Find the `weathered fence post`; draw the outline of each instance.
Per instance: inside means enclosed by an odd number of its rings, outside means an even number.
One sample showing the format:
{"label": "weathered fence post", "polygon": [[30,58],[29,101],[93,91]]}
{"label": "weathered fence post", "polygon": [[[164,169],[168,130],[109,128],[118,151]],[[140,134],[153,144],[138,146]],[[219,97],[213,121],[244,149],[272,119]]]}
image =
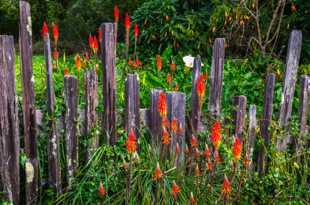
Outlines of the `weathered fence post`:
{"label": "weathered fence post", "polygon": [[192,82],[191,101],[191,108],[190,121],[191,131],[192,133],[196,133],[200,131],[202,129],[201,116],[201,109],[199,103],[199,98],[197,92],[196,86],[201,72],[201,60],[200,56],[198,56],[194,59],[194,63],[192,77]]}
{"label": "weathered fence post", "polygon": [[49,136],[48,145],[48,161],[49,183],[56,189],[57,193],[61,193],[61,179],[59,155],[59,139],[57,135],[55,117],[55,98],[53,80],[53,72],[50,42],[49,34],[48,33],[44,35],[44,51],[46,67],[46,77],[47,95],[47,99],[48,121]]}
{"label": "weathered fence post", "polygon": [[238,137],[242,142],[243,140],[243,133],[244,125],[246,114],[246,108],[247,100],[245,96],[237,96],[233,98],[233,103],[235,107],[234,114],[234,123],[235,127],[234,132],[235,137]]}
{"label": "weathered fence post", "polygon": [[91,141],[90,145],[87,149],[87,154],[86,158],[88,161],[91,157],[91,156],[94,151],[99,145],[99,141],[98,137],[95,132],[94,135],[90,136],[91,132],[91,131],[96,125],[97,118],[96,111],[97,104],[98,100],[98,81],[97,74],[95,69],[91,69],[93,70],[87,70],[84,74],[84,86],[86,103],[85,114],[85,134],[90,137],[91,137]]}
{"label": "weathered fence post", "polygon": [[256,136],[256,129],[257,125],[256,114],[256,105],[250,105],[249,112],[249,124],[248,137],[247,152],[251,163],[249,171],[250,171],[250,173],[254,170],[253,155],[255,142]]}
{"label": "weathered fence post", "polygon": [[261,134],[264,139],[264,143],[261,147],[258,156],[258,172],[260,176],[265,172],[266,164],[266,160],[265,158],[266,154],[266,150],[268,146],[271,139],[271,134],[269,130],[269,127],[271,123],[273,110],[274,87],[275,85],[275,74],[271,73],[272,74],[268,74],[266,80],[266,84],[264,94],[263,120],[262,118],[260,125],[260,130]]}
{"label": "weathered fence post", "polygon": [[65,76],[64,79],[64,91],[66,108],[65,123],[65,134],[66,148],[67,170],[67,175],[69,187],[71,184],[71,182],[75,173],[78,161],[78,146],[77,129],[77,125],[78,109],[77,111],[78,103],[78,81],[76,77],[72,76]]}
{"label": "weathered fence post", "polygon": [[307,133],[308,128],[307,124],[307,120],[309,107],[309,99],[308,94],[309,96],[309,91],[310,81],[308,76],[306,75],[302,75],[300,81],[301,81],[301,85],[300,104],[299,112],[300,126],[300,132],[298,140],[297,138],[295,144],[296,147],[297,161],[300,162],[300,156],[302,148],[302,147],[305,143],[304,137]]}
{"label": "weathered fence post", "polygon": [[21,0],[20,3],[20,46],[21,66],[23,94],[23,120],[24,136],[25,152],[27,157],[27,161],[25,166],[26,176],[26,196],[27,204],[35,204],[38,196],[38,169],[37,148],[36,125],[35,97],[34,88],[34,81],[32,59],[32,26],[31,19],[30,6],[28,2]]}
{"label": "weathered fence post", "polygon": [[101,54],[102,66],[103,91],[104,101],[104,114],[103,119],[102,126],[106,135],[106,140],[105,138],[106,143],[113,145],[117,142],[116,129],[116,87],[115,70],[116,48],[115,23],[104,23],[100,26],[103,33],[103,40],[101,44],[101,48],[102,50]]}
{"label": "weathered fence post", "polygon": [[125,128],[128,133],[129,133],[132,128],[135,132],[139,129],[140,125],[140,110],[139,89],[139,84],[137,75],[132,74],[128,74],[127,78],[125,82]]}
{"label": "weathered fence post", "polygon": [[[290,36],[287,54],[286,63],[285,78],[283,88],[281,106],[279,120],[279,124],[281,128],[287,129],[291,115],[293,98],[294,97],[295,85],[297,76],[297,72],[299,64],[302,42],[302,35],[301,31],[297,30],[293,30]],[[280,150],[284,150],[289,142],[290,141],[290,137],[287,132],[285,137],[277,139],[277,148]]]}
{"label": "weathered fence post", "polygon": [[162,120],[157,108],[159,95],[162,91],[163,90],[158,89],[153,89],[151,92],[150,111],[150,130],[152,138],[152,143],[154,147],[159,147],[161,138],[162,130]]}
{"label": "weathered fence post", "polygon": [[210,82],[210,92],[208,105],[208,109],[214,117],[220,115],[221,101],[222,88],[223,72],[225,53],[225,39],[223,38],[216,38],[213,47],[213,53],[211,69]]}
{"label": "weathered fence post", "polygon": [[[170,132],[172,133],[171,146],[171,153],[175,153],[175,154],[171,155],[176,157],[175,162],[175,164],[178,168],[184,160],[185,135],[185,94],[180,92],[169,92],[168,91],[167,96],[168,120],[169,119],[172,125],[174,117],[177,121],[179,127],[176,133]],[[176,146],[177,142],[179,145],[180,149],[180,153],[176,154]]]}
{"label": "weathered fence post", "polygon": [[15,56],[14,43],[13,36],[0,36],[0,131],[0,175],[3,182],[7,198],[12,204],[17,205],[19,204],[20,196],[19,158],[20,144],[19,140],[18,117],[18,109],[16,99],[16,90],[15,67]]}

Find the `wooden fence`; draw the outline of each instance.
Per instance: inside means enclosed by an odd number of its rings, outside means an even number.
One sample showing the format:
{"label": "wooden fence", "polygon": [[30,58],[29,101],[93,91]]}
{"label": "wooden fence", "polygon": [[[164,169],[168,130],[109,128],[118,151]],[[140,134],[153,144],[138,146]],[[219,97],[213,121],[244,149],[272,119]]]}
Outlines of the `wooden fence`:
{"label": "wooden fence", "polygon": [[[18,109],[16,99],[15,57],[13,36],[0,35],[0,157],[0,165],[1,187],[6,195],[6,199],[15,204],[19,204],[21,183],[25,183],[26,197],[27,204],[35,204],[38,198],[39,178],[39,166],[37,152],[36,115],[32,57],[32,42],[31,17],[29,5],[26,1],[20,1],[20,47],[23,99],[22,113],[23,119],[18,118]],[[49,132],[47,148],[48,152],[48,183],[60,194],[63,186],[59,157],[59,138],[64,137],[66,144],[66,168],[67,184],[70,185],[75,174],[78,163],[78,142],[79,138],[77,129],[78,107],[78,79],[73,76],[64,76],[64,92],[66,109],[64,126],[65,130],[64,136],[60,136],[56,129],[56,122],[54,117],[55,107],[55,100],[52,77],[53,73],[50,42],[48,34],[44,38],[44,51],[46,66],[46,88]],[[116,132],[116,74],[115,70],[116,48],[116,26],[112,23],[103,23],[100,28],[103,32],[103,40],[101,44],[102,76],[102,90],[104,102],[98,102],[98,78],[95,71],[86,71],[84,77],[84,83],[86,106],[84,120],[84,130],[87,134],[95,125],[99,117],[102,117],[102,134],[105,138],[94,137],[91,144],[87,149],[87,160],[100,144],[104,143],[114,145],[118,139]],[[251,172],[257,170],[262,176],[268,167],[266,159],[266,148],[270,142],[271,136],[269,129],[272,120],[275,78],[275,74],[269,73],[266,79],[262,119],[256,119],[256,105],[249,105],[249,118],[248,137],[244,133],[247,109],[247,100],[245,96],[239,96],[233,97],[232,102],[235,106],[234,115],[234,129],[233,134],[243,140],[247,138],[247,151],[251,161],[253,158],[254,146],[256,138],[256,128],[259,121],[260,134],[263,138],[264,144],[259,148],[257,166],[252,162]],[[125,113],[124,126],[127,131],[139,129],[141,120],[145,121],[152,138],[152,144],[156,147],[160,147],[162,124],[161,118],[157,110],[158,100],[161,90],[152,89],[150,99],[150,107],[140,116],[139,87],[139,81],[137,75],[129,74],[125,82]],[[201,121],[201,112],[195,87],[200,74],[201,61],[199,56],[195,58],[192,79],[191,109],[189,126],[186,126],[185,117],[185,94],[180,92],[167,92],[167,115],[169,120],[177,119],[184,132],[173,136],[170,149],[174,150],[177,143],[181,150],[181,154],[176,164],[182,161],[185,144],[185,133],[196,133],[205,129]],[[301,47],[301,31],[293,30],[290,37],[286,64],[285,81],[284,79],[279,125],[285,129],[289,126]],[[224,61],[224,39],[219,38],[214,41],[210,81],[210,86],[208,108],[211,115],[217,118],[221,115],[221,102]],[[300,112],[300,135],[295,142],[297,156],[299,156],[304,137],[307,132],[309,76],[301,76]],[[27,159],[24,169],[26,178],[26,182],[21,182],[19,176],[19,165],[20,145],[19,120],[23,120],[23,132],[24,148]],[[289,143],[293,143],[290,135],[286,134],[283,138],[277,138],[277,145],[279,150],[284,150]],[[104,110],[101,116],[97,116],[95,108],[99,103],[103,103]]]}

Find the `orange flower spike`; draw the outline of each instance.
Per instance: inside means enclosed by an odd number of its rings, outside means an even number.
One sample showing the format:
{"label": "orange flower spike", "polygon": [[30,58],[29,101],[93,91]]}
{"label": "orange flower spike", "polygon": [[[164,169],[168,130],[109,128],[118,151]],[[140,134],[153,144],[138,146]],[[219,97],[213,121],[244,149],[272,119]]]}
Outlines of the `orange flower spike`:
{"label": "orange flower spike", "polygon": [[98,37],[100,44],[102,42],[103,38],[103,34],[101,29],[100,28],[99,26],[98,31]]}
{"label": "orange flower spike", "polygon": [[59,52],[56,50],[53,51],[53,56],[54,60],[58,60],[59,56]]}
{"label": "orange flower spike", "polygon": [[167,80],[168,84],[171,84],[173,80],[172,75],[170,74],[167,75]]}
{"label": "orange flower spike", "polygon": [[241,140],[237,137],[235,137],[233,148],[233,152],[234,158],[236,161],[239,161],[241,157],[242,149],[242,145]]}
{"label": "orange flower spike", "polygon": [[162,61],[160,55],[157,55],[156,57],[156,61],[157,71],[160,72],[162,68]]}
{"label": "orange flower spike", "polygon": [[197,203],[197,201],[192,192],[190,194],[190,201],[191,205],[196,205]]}
{"label": "orange flower spike", "polygon": [[173,117],[173,119],[171,123],[171,129],[174,134],[176,134],[178,130],[178,122],[176,118],[177,117]]}
{"label": "orange flower spike", "polygon": [[76,66],[78,72],[80,72],[81,66],[81,59],[79,54],[77,54],[75,58],[75,62]]}
{"label": "orange flower spike", "polygon": [[114,22],[117,23],[119,22],[119,9],[117,5],[115,5],[114,8]]}
{"label": "orange flower spike", "polygon": [[135,133],[132,128],[130,132],[128,135],[128,137],[126,141],[127,150],[129,154],[131,154],[135,152],[136,150],[136,138]]}
{"label": "orange flower spike", "polygon": [[137,58],[135,62],[136,66],[139,67],[142,65],[141,61]]}
{"label": "orange flower spike", "polygon": [[198,163],[196,164],[195,173],[195,177],[200,177],[201,175],[201,173]]}
{"label": "orange flower spike", "polygon": [[57,24],[54,23],[53,26],[52,31],[53,29],[53,35],[55,43],[57,44],[59,37],[59,32]]}
{"label": "orange flower spike", "polygon": [[176,200],[177,196],[177,195],[181,190],[179,186],[177,185],[175,181],[173,181],[172,186],[172,194],[175,200]]}
{"label": "orange flower spike", "polygon": [[166,129],[169,129],[170,128],[170,124],[169,120],[165,115],[162,119],[162,127]]}
{"label": "orange flower spike", "polygon": [[170,65],[170,70],[173,72],[177,71],[176,70],[176,64],[172,63]]}
{"label": "orange flower spike", "polygon": [[162,178],[163,177],[160,167],[159,163],[157,161],[157,164],[153,178],[153,180],[157,181],[158,180]]}
{"label": "orange flower spike", "polygon": [[98,192],[99,197],[101,197],[101,198],[105,196],[106,192],[104,187],[102,183],[100,181],[100,184]]}
{"label": "orange flower spike", "polygon": [[199,104],[201,107],[205,98],[205,79],[204,75],[200,75],[197,82],[196,86],[196,90],[199,100]]}
{"label": "orange flower spike", "polygon": [[207,161],[209,158],[210,160],[211,154],[210,148],[209,150],[207,143],[205,146],[204,155]]}
{"label": "orange flower spike", "polygon": [[98,46],[98,41],[96,35],[93,40],[93,50],[95,54],[97,53],[99,45]]}
{"label": "orange flower spike", "polygon": [[198,139],[193,135],[192,134],[190,141],[191,147],[193,148],[197,148],[199,144],[198,143]]}
{"label": "orange flower spike", "polygon": [[212,129],[211,130],[211,141],[215,149],[219,149],[218,148],[221,142],[221,125],[219,121],[216,121],[213,125]]}
{"label": "orange flower spike", "polygon": [[90,34],[89,33],[88,44],[89,42],[89,46],[92,50],[93,49],[94,41],[94,39],[92,35]]}
{"label": "orange flower spike", "polygon": [[221,191],[224,196],[225,197],[229,196],[232,190],[231,185],[227,177],[226,178],[226,174],[224,177],[224,181],[223,182]]}
{"label": "orange flower spike", "polygon": [[130,29],[131,20],[130,22],[130,17],[126,11],[125,16],[125,28],[128,33]]}
{"label": "orange flower spike", "polygon": [[212,171],[213,167],[213,165],[211,161],[209,160],[206,165],[207,165],[207,169],[208,171]]}
{"label": "orange flower spike", "polygon": [[42,35],[44,39],[47,35],[49,31],[48,32],[48,27],[45,21],[44,21],[42,29]]}
{"label": "orange flower spike", "polygon": [[166,94],[164,92],[160,92],[158,99],[158,101],[157,108],[159,113],[162,118],[166,116],[167,116],[167,109]]}
{"label": "orange flower spike", "polygon": [[162,135],[162,144],[164,145],[168,145],[170,142],[170,137],[168,132],[164,129]]}
{"label": "orange flower spike", "polygon": [[128,61],[128,65],[131,66],[133,66],[134,62],[130,59]]}
{"label": "orange flower spike", "polygon": [[139,30],[138,24],[136,23],[135,22],[134,29],[134,37],[137,38],[138,38]]}
{"label": "orange flower spike", "polygon": [[64,71],[64,75],[67,76],[69,76],[69,70],[67,66]]}

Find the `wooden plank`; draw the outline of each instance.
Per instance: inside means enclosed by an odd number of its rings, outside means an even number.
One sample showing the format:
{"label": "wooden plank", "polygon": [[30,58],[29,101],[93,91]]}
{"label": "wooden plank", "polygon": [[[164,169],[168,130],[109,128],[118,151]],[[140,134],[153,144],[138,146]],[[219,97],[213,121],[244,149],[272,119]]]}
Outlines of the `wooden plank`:
{"label": "wooden plank", "polygon": [[234,114],[234,124],[235,126],[234,131],[234,135],[240,139],[242,142],[243,140],[243,133],[245,120],[246,114],[246,106],[247,100],[245,96],[238,96],[233,98],[233,103],[235,107]]}
{"label": "wooden plank", "polygon": [[247,151],[249,158],[250,162],[251,162],[249,170],[250,174],[254,169],[254,165],[253,161],[254,157],[253,156],[255,143],[256,137],[256,129],[257,125],[256,114],[256,105],[250,105],[249,112],[249,125],[248,136]]}
{"label": "wooden plank", "polygon": [[104,104],[104,111],[102,125],[103,129],[106,134],[106,138],[104,139],[105,143],[108,143],[112,145],[117,142],[116,129],[116,75],[115,70],[116,48],[115,23],[104,23],[101,25],[101,29],[103,32],[103,40],[101,44],[102,53],[101,51],[102,69],[103,88]]}
{"label": "wooden plank", "polygon": [[258,157],[258,172],[260,176],[263,175],[266,169],[266,151],[271,139],[271,134],[269,130],[269,126],[271,125],[273,109],[274,90],[275,82],[275,74],[272,73],[267,75],[266,80],[266,84],[264,94],[264,100],[263,115],[263,119],[261,120],[260,127],[261,136],[262,136],[264,140],[264,144],[261,146]]}
{"label": "wooden plank", "polygon": [[48,143],[48,164],[49,170],[48,168],[49,178],[49,183],[59,194],[61,191],[61,173],[59,153],[59,139],[56,128],[55,113],[55,96],[54,92],[53,73],[52,58],[50,42],[49,34],[48,33],[44,35],[44,50],[46,69],[46,76],[47,98],[47,109],[49,117],[48,118],[48,134],[49,138]]}
{"label": "wooden plank", "polygon": [[65,76],[64,79],[64,90],[66,110],[65,119],[65,135],[66,147],[67,169],[67,174],[68,182],[69,186],[70,186],[78,164],[78,140],[77,133],[78,103],[78,81],[76,77],[74,76]]}
{"label": "wooden plank", "polygon": [[20,198],[20,188],[19,165],[19,155],[20,149],[18,121],[18,108],[17,104],[15,70],[15,56],[14,41],[13,36],[4,36],[0,35],[0,131],[0,173],[4,186],[6,195],[7,193],[7,198],[11,203],[15,205],[19,204]]}
{"label": "wooden plank", "polygon": [[[286,130],[289,124],[289,120],[291,116],[293,98],[294,96],[295,87],[297,76],[300,56],[302,43],[302,32],[298,30],[293,30],[290,36],[287,54],[286,63],[285,78],[283,88],[281,104],[279,120],[279,125]],[[289,142],[290,136],[286,134],[283,138],[277,138],[277,148],[280,150],[284,150]]]}
{"label": "wooden plank", "polygon": [[132,128],[134,131],[138,131],[140,127],[140,106],[139,91],[139,87],[138,76],[133,74],[128,74],[127,78],[125,82],[125,128],[128,133],[129,133]]}
{"label": "wooden plank", "polygon": [[216,38],[213,47],[213,52],[211,69],[210,82],[210,91],[208,109],[213,116],[218,116],[220,115],[221,103],[222,85],[223,77],[223,72],[225,53],[225,39],[223,38]]}
{"label": "wooden plank", "polygon": [[196,89],[197,82],[199,78],[201,71],[201,60],[200,56],[198,56],[194,59],[194,63],[192,77],[192,82],[191,101],[191,108],[190,121],[191,131],[192,133],[196,133],[202,130],[201,115],[201,109],[199,105],[199,98]]}
{"label": "wooden plank", "polygon": [[302,75],[300,79],[301,86],[300,101],[299,116],[300,126],[300,130],[299,139],[298,137],[295,143],[297,157],[297,161],[300,162],[300,157],[302,149],[302,148],[306,143],[305,141],[305,137],[308,132],[308,127],[307,122],[309,106],[309,91],[310,81],[309,76],[306,75]]}
{"label": "wooden plank", "polygon": [[[168,92],[167,94],[167,98],[168,118],[171,123],[175,117],[176,121],[177,120],[179,128],[179,129],[175,134],[171,129],[171,153],[175,153],[172,155],[175,156],[175,166],[180,167],[184,159],[185,137],[185,94],[181,92]],[[175,154],[176,146],[177,142],[178,143],[180,148],[180,152],[177,157]]]}
{"label": "wooden plank", "polygon": [[38,196],[38,169],[37,148],[36,125],[35,104],[34,81],[32,59],[32,26],[31,19],[30,6],[28,2],[21,0],[20,3],[20,47],[21,67],[23,99],[23,123],[25,151],[27,159],[26,167],[26,198],[27,204],[35,204]]}
{"label": "wooden plank", "polygon": [[84,74],[84,82],[85,98],[86,102],[85,115],[84,120],[85,118],[85,133],[86,135],[91,137],[91,141],[89,146],[88,149],[86,157],[88,161],[96,148],[97,149],[99,145],[99,139],[96,133],[91,134],[92,129],[96,126],[97,118],[96,112],[96,108],[98,104],[98,79],[97,75],[96,70],[92,69],[94,70],[87,70]]}
{"label": "wooden plank", "polygon": [[159,147],[161,141],[162,127],[162,122],[161,117],[157,109],[158,100],[159,94],[163,91],[159,89],[152,89],[151,92],[151,96],[150,109],[149,113],[150,119],[149,126],[150,124],[150,131],[152,138],[152,140],[151,140],[154,147]]}

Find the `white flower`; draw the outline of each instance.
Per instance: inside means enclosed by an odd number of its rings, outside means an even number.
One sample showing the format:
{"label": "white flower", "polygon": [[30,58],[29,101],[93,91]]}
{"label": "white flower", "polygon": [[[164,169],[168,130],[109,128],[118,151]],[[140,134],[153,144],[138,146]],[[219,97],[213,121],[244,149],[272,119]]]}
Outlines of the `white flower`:
{"label": "white flower", "polygon": [[[186,67],[193,68],[194,62],[194,57],[193,57],[190,55],[186,56],[184,56],[183,59],[184,62]],[[205,66],[204,65],[201,61],[201,66]]]}

